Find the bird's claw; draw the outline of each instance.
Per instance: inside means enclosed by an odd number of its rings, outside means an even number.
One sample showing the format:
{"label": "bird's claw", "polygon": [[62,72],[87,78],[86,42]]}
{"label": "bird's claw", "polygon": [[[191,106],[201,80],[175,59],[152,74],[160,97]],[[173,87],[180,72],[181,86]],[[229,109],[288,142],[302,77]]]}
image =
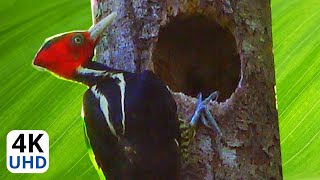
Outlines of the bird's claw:
{"label": "bird's claw", "polygon": [[217,101],[217,100],[219,93],[216,91],[203,100],[202,97],[202,93],[199,93],[197,97],[198,101],[197,103],[195,112],[191,120],[190,125],[194,127],[200,118],[202,122],[206,127],[210,128],[214,128],[215,131],[221,136],[222,136],[222,133],[219,127],[214,118],[209,110],[208,111],[207,105],[211,100]]}

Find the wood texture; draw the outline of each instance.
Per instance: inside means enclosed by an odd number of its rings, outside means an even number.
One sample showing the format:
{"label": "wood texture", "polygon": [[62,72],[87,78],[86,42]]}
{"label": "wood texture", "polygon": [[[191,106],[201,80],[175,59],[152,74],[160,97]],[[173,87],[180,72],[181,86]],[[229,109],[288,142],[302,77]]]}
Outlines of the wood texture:
{"label": "wood texture", "polygon": [[[183,77],[175,81],[169,80],[181,76],[182,70],[173,67],[180,67],[187,63],[200,65],[193,69],[202,68],[209,66],[213,72],[219,71],[212,79],[212,85],[202,85],[193,89],[201,91],[208,86],[210,91],[219,90],[224,97],[217,103],[211,103],[209,107],[223,132],[223,138],[219,138],[213,131],[202,126],[198,127],[196,136],[190,147],[190,157],[187,162],[183,162],[182,171],[183,179],[282,179],[278,122],[274,87],[275,83],[274,67],[272,46],[270,0],[169,0],[165,1],[147,0],[92,0],[93,20],[97,21],[111,12],[118,11],[116,21],[102,39],[97,49],[97,60],[103,62],[112,67],[134,72],[140,72],[146,69],[154,70],[175,92],[174,96],[177,103],[179,116],[188,121],[194,112],[196,100],[193,94],[187,92],[188,88],[176,85]],[[161,32],[178,18],[191,18],[195,16],[205,17],[210,22],[217,23],[222,30],[215,35],[231,34],[233,38],[224,43],[231,43],[230,46],[221,43],[224,48],[219,50],[215,44],[212,59],[217,64],[210,64],[212,61],[201,61],[198,54],[194,57],[185,57],[185,64],[183,55],[174,52],[172,56],[161,51],[169,49],[166,45],[162,47],[156,44],[162,41]],[[233,66],[220,72],[226,61],[230,61]],[[223,55],[234,54],[233,59],[226,55],[224,59],[218,59]],[[158,61],[162,58],[170,58],[170,61]],[[188,29],[181,27],[181,33],[195,27]],[[203,49],[197,45],[195,48]],[[167,66],[161,62],[169,63]],[[175,55],[179,61],[175,61]],[[170,74],[169,78],[164,76]],[[184,66],[189,68],[193,66]]]}

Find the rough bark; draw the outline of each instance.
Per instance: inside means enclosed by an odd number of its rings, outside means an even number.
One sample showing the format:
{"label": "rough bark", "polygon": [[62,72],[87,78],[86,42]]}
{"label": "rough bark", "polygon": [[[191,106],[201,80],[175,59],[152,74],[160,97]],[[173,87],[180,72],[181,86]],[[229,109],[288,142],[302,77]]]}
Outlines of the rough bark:
{"label": "rough bark", "polygon": [[[219,90],[222,96],[219,103],[212,102],[209,107],[223,132],[223,139],[209,129],[201,126],[197,127],[197,134],[190,146],[190,156],[187,162],[183,162],[182,171],[183,179],[282,179],[279,137],[278,123],[275,94],[275,80],[272,46],[270,1],[266,0],[153,0],[92,0],[93,18],[95,22],[114,11],[118,12],[115,22],[102,39],[97,49],[97,60],[113,67],[133,72],[140,72],[146,69],[154,71],[177,93],[173,93],[178,106],[178,113],[184,120],[189,120],[194,111],[196,100],[193,91],[208,91]],[[185,56],[176,52],[171,53],[169,49],[175,49],[174,38],[165,32],[168,26],[169,34],[176,31],[183,32],[196,27],[202,20],[196,21],[188,30],[183,25],[183,20],[198,16],[205,17],[207,22],[219,25],[215,38],[223,37],[218,44],[208,44],[204,43],[190,48],[198,48],[199,52],[207,46],[213,46],[206,53],[213,52],[212,56],[199,54]],[[197,69],[201,69],[200,73],[208,74],[208,76],[191,76],[206,83],[198,85],[192,84],[195,79],[188,79],[190,72],[185,70],[193,68],[192,73]],[[174,31],[169,30],[170,23],[181,22],[181,30],[179,24]],[[183,52],[185,46],[175,48]],[[198,35],[187,33],[184,37]],[[199,29],[199,36],[206,36]],[[228,31],[232,36],[233,40],[228,37]],[[213,74],[209,71],[208,66],[212,72],[218,72]]]}

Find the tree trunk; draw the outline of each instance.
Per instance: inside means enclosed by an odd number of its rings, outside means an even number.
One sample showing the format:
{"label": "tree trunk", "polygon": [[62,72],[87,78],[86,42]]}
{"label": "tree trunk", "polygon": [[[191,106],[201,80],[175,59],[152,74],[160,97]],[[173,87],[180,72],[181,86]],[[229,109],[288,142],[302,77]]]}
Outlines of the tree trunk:
{"label": "tree trunk", "polygon": [[219,103],[213,102],[208,106],[218,123],[223,133],[222,139],[213,131],[200,125],[197,129],[196,135],[190,146],[190,156],[187,162],[183,162],[182,169],[183,179],[282,179],[278,123],[275,94],[275,81],[273,55],[272,50],[270,0],[169,0],[165,1],[151,0],[92,0],[93,20],[97,21],[112,12],[117,11],[116,21],[101,40],[96,52],[98,61],[105,63],[112,67],[133,72],[140,72],[147,69],[154,71],[175,93],[173,93],[178,107],[178,113],[184,120],[189,121],[195,109],[196,95],[199,91],[206,95],[216,90],[220,92]]}

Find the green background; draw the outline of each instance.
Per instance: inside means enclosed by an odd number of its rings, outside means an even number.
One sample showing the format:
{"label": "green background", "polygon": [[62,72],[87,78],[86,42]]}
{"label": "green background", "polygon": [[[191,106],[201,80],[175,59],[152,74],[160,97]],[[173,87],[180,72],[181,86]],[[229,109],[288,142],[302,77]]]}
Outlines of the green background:
{"label": "green background", "polygon": [[[82,119],[80,117],[82,95],[86,87],[59,80],[48,73],[41,73],[32,68],[31,61],[45,38],[63,32],[78,29],[88,29],[91,25],[91,13],[89,0],[83,1],[55,0],[23,0],[9,1],[1,0],[0,5],[0,123],[0,179],[21,179],[26,178],[31,179],[61,177],[70,178],[74,176],[79,176],[83,179],[97,179],[98,176],[90,161],[85,144]],[[318,153],[320,149],[320,66],[320,0],[272,0],[273,31],[277,90],[284,179],[320,179],[320,157]],[[50,168],[45,174],[12,174],[6,169],[5,146],[6,134],[12,129],[42,129],[48,132],[50,139]]]}

